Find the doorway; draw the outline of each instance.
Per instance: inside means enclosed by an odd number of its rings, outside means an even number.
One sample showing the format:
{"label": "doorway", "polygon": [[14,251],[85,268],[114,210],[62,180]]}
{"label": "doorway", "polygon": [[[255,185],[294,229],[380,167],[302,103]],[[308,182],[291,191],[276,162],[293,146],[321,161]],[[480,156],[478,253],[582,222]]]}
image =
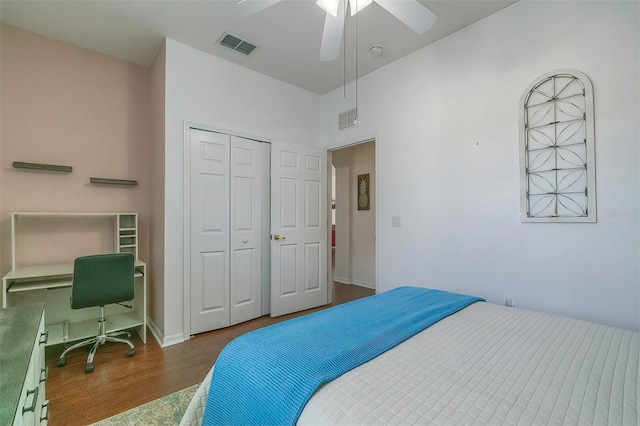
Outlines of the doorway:
{"label": "doorway", "polygon": [[349,285],[355,285],[376,290],[376,195],[376,157],[375,140],[367,140],[360,143],[330,151],[333,174],[331,178],[332,226],[332,258],[335,259],[331,271],[332,281]]}

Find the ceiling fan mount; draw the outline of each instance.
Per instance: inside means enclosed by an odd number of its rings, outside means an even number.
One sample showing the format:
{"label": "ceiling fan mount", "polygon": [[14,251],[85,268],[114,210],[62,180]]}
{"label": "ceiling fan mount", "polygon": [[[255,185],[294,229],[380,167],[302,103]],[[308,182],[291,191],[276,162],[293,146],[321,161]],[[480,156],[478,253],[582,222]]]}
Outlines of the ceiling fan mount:
{"label": "ceiling fan mount", "polygon": [[[416,0],[317,0],[316,4],[326,12],[322,41],[320,51],[320,61],[333,61],[339,57],[343,34],[346,11],[348,6],[352,16],[356,14],[372,3],[376,3],[417,33],[421,34],[432,28],[437,18],[436,14]],[[240,0],[236,6],[247,13],[256,13],[282,0]]]}

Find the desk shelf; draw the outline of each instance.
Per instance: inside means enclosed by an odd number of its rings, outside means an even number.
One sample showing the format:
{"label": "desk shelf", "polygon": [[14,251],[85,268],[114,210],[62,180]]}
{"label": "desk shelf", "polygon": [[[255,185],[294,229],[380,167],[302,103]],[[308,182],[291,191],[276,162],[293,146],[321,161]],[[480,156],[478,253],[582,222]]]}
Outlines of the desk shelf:
{"label": "desk shelf", "polygon": [[[72,279],[66,277],[64,278],[55,278],[21,282],[17,281],[13,282],[7,286],[7,293],[12,293],[24,291],[30,291],[46,289],[52,289],[63,288],[72,286]],[[138,278],[143,277],[144,273],[137,268],[134,274],[134,278]]]}
{"label": "desk shelf", "polygon": [[10,293],[25,291],[31,291],[45,289],[53,289],[58,288],[71,287],[72,283],[72,280],[68,278],[58,279],[37,281],[23,282],[25,283],[17,282],[14,283],[8,287],[7,292]]}
{"label": "desk shelf", "polygon": [[118,214],[117,219],[117,236],[118,252],[132,252],[136,258],[138,257],[137,236],[137,214]]}

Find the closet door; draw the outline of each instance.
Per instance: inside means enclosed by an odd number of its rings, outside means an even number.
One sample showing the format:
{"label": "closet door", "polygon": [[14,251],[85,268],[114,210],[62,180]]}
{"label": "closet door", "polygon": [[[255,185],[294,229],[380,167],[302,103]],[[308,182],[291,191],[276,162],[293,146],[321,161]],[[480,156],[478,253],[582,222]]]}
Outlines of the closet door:
{"label": "closet door", "polygon": [[231,281],[230,289],[231,305],[231,326],[261,316],[262,310],[262,213],[268,211],[268,206],[262,207],[262,182],[268,178],[269,159],[268,154],[268,144],[232,136],[231,141]]}
{"label": "closet door", "polygon": [[230,136],[222,134],[191,129],[190,134],[191,186],[190,184],[191,260],[190,270],[191,274],[190,292],[191,302],[191,333],[194,334],[228,326],[230,325],[229,300],[230,258],[229,254],[230,238]]}
{"label": "closet door", "polygon": [[269,179],[269,144],[218,133],[190,129],[190,178],[191,262],[190,267],[191,333],[196,334],[232,325],[262,316],[262,285],[269,285],[263,278],[263,247],[266,238],[263,231],[264,214],[269,215],[268,199],[264,197],[269,188],[264,185]]}

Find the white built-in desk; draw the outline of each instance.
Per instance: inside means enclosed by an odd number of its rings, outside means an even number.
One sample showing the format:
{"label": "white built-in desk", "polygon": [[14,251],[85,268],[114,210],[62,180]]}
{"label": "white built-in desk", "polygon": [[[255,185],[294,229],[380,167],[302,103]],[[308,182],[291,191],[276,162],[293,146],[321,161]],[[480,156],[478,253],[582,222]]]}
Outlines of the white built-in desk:
{"label": "white built-in desk", "polygon": [[[133,213],[89,213],[85,214],[73,213],[12,213],[12,229],[13,269],[2,278],[2,307],[18,306],[33,303],[46,303],[45,327],[49,335],[47,346],[78,340],[96,336],[98,328],[99,307],[71,310],[70,301],[74,258],[83,253],[73,253],[73,259],[63,263],[22,265],[18,254],[31,252],[27,244],[29,240],[38,242],[38,234],[34,235],[30,230],[20,229],[22,219],[26,219],[23,224],[42,233],[42,244],[53,244],[66,242],[59,229],[64,229],[64,221],[77,221],[79,229],[83,225],[81,220],[88,218],[87,233],[90,239],[96,232],[93,228],[96,223],[100,223],[98,231],[103,230],[101,220],[105,219],[108,229],[112,230],[111,239],[115,243],[93,249],[83,254],[97,254],[101,252],[132,252],[136,258],[134,300],[125,303],[133,308],[113,304],[105,306],[106,332],[135,328],[142,341],[146,344],[147,308],[147,278],[146,264],[137,258],[137,215]],[[21,231],[26,234],[24,246],[19,248]],[[41,226],[42,222],[54,228],[48,235],[48,228]],[[74,248],[81,251],[83,248],[75,244]],[[61,221],[61,226],[56,228],[56,221]],[[74,227],[73,232],[80,232]],[[63,253],[65,247],[60,247]],[[32,250],[37,252],[37,247]]]}

